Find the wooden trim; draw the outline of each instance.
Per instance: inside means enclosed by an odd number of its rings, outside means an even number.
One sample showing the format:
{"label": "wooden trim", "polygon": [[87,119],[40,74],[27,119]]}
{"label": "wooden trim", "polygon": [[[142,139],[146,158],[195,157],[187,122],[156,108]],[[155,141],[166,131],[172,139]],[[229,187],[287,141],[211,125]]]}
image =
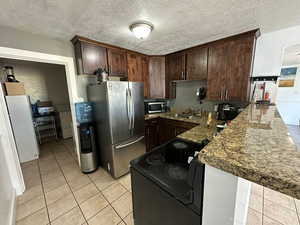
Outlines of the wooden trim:
{"label": "wooden trim", "polygon": [[186,51],[191,51],[195,49],[196,48],[207,47],[212,46],[217,44],[221,44],[228,41],[233,40],[234,40],[251,36],[253,36],[256,38],[260,36],[260,30],[258,29],[254,29],[256,30],[253,30],[238,34],[227,37],[220,39],[205,43],[191,47],[174,52],[167,54],[168,55],[176,53],[182,53]]}
{"label": "wooden trim", "polygon": [[135,51],[120,47],[93,40],[88,38],[77,35],[74,36],[71,40],[71,41],[74,45],[77,41],[87,42],[93,44],[99,45],[103,47],[114,49],[122,50],[127,52],[129,53],[138,54],[143,56],[154,57],[158,57],[165,56],[176,53],[182,53],[185,51],[191,51],[195,49],[196,48],[208,47],[213,45],[228,41],[246,37],[251,36],[255,36],[253,37],[257,38],[261,35],[260,28],[256,29],[245,32],[227,37],[209,42],[190,47],[185,49],[179,50],[175,52],[169,53],[165,55],[148,55]]}
{"label": "wooden trim", "polygon": [[77,41],[85,42],[98,45],[106,48],[118,50],[125,51],[131,53],[138,54],[144,56],[148,56],[148,55],[131,50],[124,48],[113,45],[112,45],[97,41],[84,37],[77,35],[75,35],[71,40],[71,41],[74,45]]}

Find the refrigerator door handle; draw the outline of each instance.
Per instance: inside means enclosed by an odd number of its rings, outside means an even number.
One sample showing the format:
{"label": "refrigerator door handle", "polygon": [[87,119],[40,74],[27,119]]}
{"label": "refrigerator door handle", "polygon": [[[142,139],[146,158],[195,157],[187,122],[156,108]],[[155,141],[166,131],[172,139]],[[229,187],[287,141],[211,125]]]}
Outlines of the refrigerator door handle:
{"label": "refrigerator door handle", "polygon": [[131,114],[132,118],[131,129],[133,130],[135,126],[135,121],[134,117],[135,117],[134,105],[132,93],[131,89],[130,88],[130,92],[131,106]]}
{"label": "refrigerator door handle", "polygon": [[129,89],[126,89],[126,102],[127,116],[129,121],[129,125],[128,130],[131,130],[131,125],[132,127],[131,122],[131,113],[130,100]]}
{"label": "refrigerator door handle", "polygon": [[129,143],[124,144],[116,146],[115,148],[118,150],[129,146],[134,144],[142,140],[143,138],[144,140],[144,136],[142,136],[133,141]]}

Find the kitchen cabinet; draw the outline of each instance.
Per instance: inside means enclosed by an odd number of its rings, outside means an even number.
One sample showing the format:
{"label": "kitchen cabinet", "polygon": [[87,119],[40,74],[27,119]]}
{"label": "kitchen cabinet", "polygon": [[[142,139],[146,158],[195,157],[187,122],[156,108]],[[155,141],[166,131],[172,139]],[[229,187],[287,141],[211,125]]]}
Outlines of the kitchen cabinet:
{"label": "kitchen cabinet", "polygon": [[208,52],[208,48],[200,46],[201,47],[196,47],[188,50],[177,53],[170,54],[166,56],[166,96],[169,98],[175,98],[176,93],[175,91],[176,85],[171,81],[192,80],[207,80],[207,74]]}
{"label": "kitchen cabinet", "polygon": [[77,70],[78,74],[88,74],[93,75],[96,70],[100,68],[104,68],[106,69],[108,68],[107,61],[107,57],[106,48],[95,44],[78,40],[74,41],[75,54]]}
{"label": "kitchen cabinet", "polygon": [[196,47],[186,52],[186,65],[185,80],[207,80],[207,70],[208,52],[208,48],[206,47]]}
{"label": "kitchen cabinet", "polygon": [[178,135],[198,125],[194,123],[190,122],[186,122],[169,119],[161,118],[152,118],[154,119],[145,120],[145,128],[146,150],[150,151],[157,146],[165,143],[173,139]]}
{"label": "kitchen cabinet", "polygon": [[160,118],[159,123],[159,135],[160,139],[159,140],[160,144],[161,144],[165,143],[174,138],[180,134],[188,130],[189,130],[198,125],[199,124],[197,124],[190,122],[186,122],[174,120],[170,119]]}
{"label": "kitchen cabinet", "polygon": [[229,50],[229,44],[227,43],[219,43],[221,44],[216,44],[213,46],[209,47],[208,69],[208,78],[207,83],[208,87],[207,92],[207,98],[210,100],[223,100],[225,93],[225,87],[224,85],[226,80],[227,64],[227,54]]}
{"label": "kitchen cabinet", "polygon": [[149,96],[149,60],[147,56],[137,54],[133,53],[128,53],[127,56],[127,61],[128,79],[129,81],[142,82],[144,82],[144,96],[147,97]]}
{"label": "kitchen cabinet", "polygon": [[165,57],[159,57],[150,57],[149,60],[149,86],[150,98],[165,98]]}
{"label": "kitchen cabinet", "polygon": [[154,119],[145,120],[145,134],[146,146],[146,150],[147,152],[152,150],[155,147],[159,145],[159,125],[158,118],[154,118]]}
{"label": "kitchen cabinet", "polygon": [[167,55],[165,59],[165,65],[166,63],[165,70],[165,94],[166,98],[175,98],[175,92],[174,87],[176,87],[176,86],[172,84],[172,81],[184,80],[185,78],[185,53],[181,52],[179,53],[175,53]]}
{"label": "kitchen cabinet", "polygon": [[252,71],[252,63],[254,54],[253,51],[255,39],[252,36],[245,38],[230,42],[229,47],[229,52],[228,57],[229,61],[226,76],[226,86],[225,99],[232,101],[248,101],[250,94],[250,79]]}
{"label": "kitchen cabinet", "polygon": [[121,49],[116,49],[108,48],[107,51],[108,60],[109,70],[109,74],[110,76],[114,76],[127,77],[127,68],[126,51]]}
{"label": "kitchen cabinet", "polygon": [[149,69],[149,57],[147,56],[141,56],[141,68],[142,76],[144,84],[144,97],[147,98],[150,96],[150,92]]}
{"label": "kitchen cabinet", "polygon": [[208,86],[207,97],[209,100],[226,101],[249,101],[249,83],[252,70],[253,54],[254,56],[255,37],[254,32],[253,34],[245,35],[217,43],[216,43],[209,47],[208,68]]}

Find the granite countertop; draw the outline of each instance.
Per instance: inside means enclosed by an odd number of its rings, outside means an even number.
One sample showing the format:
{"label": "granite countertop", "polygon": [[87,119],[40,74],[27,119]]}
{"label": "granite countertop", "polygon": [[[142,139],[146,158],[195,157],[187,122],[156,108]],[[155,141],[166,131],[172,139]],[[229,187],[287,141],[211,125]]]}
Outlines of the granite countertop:
{"label": "granite countertop", "polygon": [[187,140],[195,142],[200,143],[205,139],[212,140],[216,131],[216,125],[217,121],[213,120],[210,127],[206,127],[207,117],[203,116],[204,117],[198,117],[194,116],[190,118],[177,117],[175,113],[167,112],[169,113],[161,113],[155,114],[145,115],[145,120],[147,120],[157,118],[163,118],[170,119],[178,121],[188,122],[197,124],[199,125],[177,136],[178,137]]}
{"label": "granite countertop", "polygon": [[201,162],[243,178],[272,189],[291,196],[300,199],[300,151],[295,144],[288,132],[287,128],[277,110],[276,106],[249,105],[244,111],[240,113],[238,117],[232,121],[232,123],[210,142],[199,154],[199,159]]}
{"label": "granite countertop", "polygon": [[188,122],[192,123],[199,124],[203,123],[204,119],[203,117],[199,117],[193,116],[190,118],[188,118],[176,116],[176,114],[171,112],[167,112],[165,113],[161,113],[151,114],[145,115],[145,120],[147,120],[157,118],[163,118],[170,119],[178,121]]}

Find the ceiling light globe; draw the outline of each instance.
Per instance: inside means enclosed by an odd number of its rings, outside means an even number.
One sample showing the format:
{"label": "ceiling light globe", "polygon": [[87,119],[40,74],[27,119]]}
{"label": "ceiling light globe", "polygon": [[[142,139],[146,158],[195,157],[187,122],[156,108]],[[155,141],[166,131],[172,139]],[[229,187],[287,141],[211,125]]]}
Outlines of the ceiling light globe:
{"label": "ceiling light globe", "polygon": [[154,27],[150,25],[145,23],[135,23],[137,24],[132,24],[130,27],[130,29],[135,36],[139,39],[146,39],[150,34],[153,28]]}

